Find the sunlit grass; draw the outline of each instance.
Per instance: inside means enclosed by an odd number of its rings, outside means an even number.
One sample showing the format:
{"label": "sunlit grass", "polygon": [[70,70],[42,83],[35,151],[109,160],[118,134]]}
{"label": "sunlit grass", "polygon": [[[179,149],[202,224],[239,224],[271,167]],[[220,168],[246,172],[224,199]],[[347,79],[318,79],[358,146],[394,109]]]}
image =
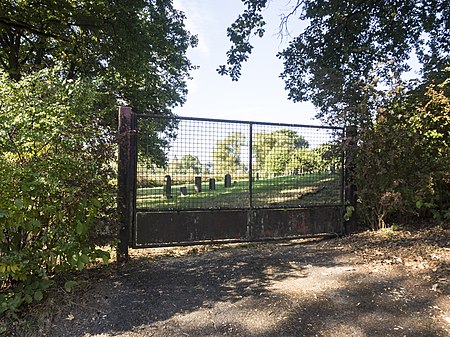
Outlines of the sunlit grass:
{"label": "sunlit grass", "polygon": [[[257,207],[281,207],[286,206],[293,207],[340,204],[341,200],[340,184],[340,175],[320,174],[311,174],[307,175],[293,175],[253,181],[252,206]],[[197,209],[234,208],[245,208],[250,207],[249,180],[241,180],[233,182],[231,187],[225,188],[223,182],[216,183],[216,190],[209,190],[209,182],[202,182],[202,192],[196,193],[194,184],[172,185],[170,198],[164,195],[164,187],[142,188],[137,189],[137,208],[162,209]],[[181,193],[182,187],[187,189],[187,196]]]}

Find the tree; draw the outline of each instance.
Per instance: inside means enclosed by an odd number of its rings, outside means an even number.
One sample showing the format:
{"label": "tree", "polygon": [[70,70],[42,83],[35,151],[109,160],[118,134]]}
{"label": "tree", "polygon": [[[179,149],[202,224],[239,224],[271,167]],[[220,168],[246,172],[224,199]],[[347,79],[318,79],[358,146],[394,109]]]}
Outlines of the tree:
{"label": "tree", "polygon": [[196,156],[188,155],[184,155],[181,160],[182,168],[185,172],[191,172],[194,174],[201,174],[202,172],[202,165],[198,157]]}
{"label": "tree", "polygon": [[[318,109],[317,117],[328,124],[359,126],[358,153],[356,160],[356,177],[362,214],[373,228],[383,227],[389,214],[424,214],[423,209],[429,209],[434,218],[450,217],[449,201],[448,152],[445,147],[450,137],[448,126],[448,83],[450,76],[450,7],[447,0],[387,0],[383,1],[297,0],[293,4],[292,10],[281,18],[281,31],[295,15],[309,23],[304,30],[290,41],[289,46],[278,55],[284,62],[283,78],[290,97],[293,101],[312,101]],[[227,30],[233,45],[227,54],[227,64],[219,67],[219,73],[230,76],[234,80],[239,79],[242,62],[246,61],[252,49],[248,39],[254,34],[260,37],[264,32],[263,10],[268,4],[268,0],[244,0],[247,8]],[[412,54],[416,55],[421,68],[418,78],[408,81],[402,80],[402,75],[409,70],[408,60]]]}
{"label": "tree", "polygon": [[256,133],[253,138],[253,150],[255,161],[255,165],[254,169],[270,173],[275,173],[279,174],[285,172],[289,161],[289,157],[293,150],[302,149],[309,147],[308,142],[294,130],[285,129],[281,129],[268,133]]}
{"label": "tree", "polygon": [[427,86],[414,91],[404,88],[391,97],[389,106],[382,110],[373,128],[364,130],[362,136],[363,141],[358,151],[355,179],[364,217],[367,223],[374,229],[385,227],[389,220],[401,221],[402,217],[411,216],[433,217],[436,221],[444,221],[450,219],[450,173],[449,169],[450,151],[450,80],[446,80],[442,84]]}
{"label": "tree", "polygon": [[60,73],[45,69],[30,75],[24,75],[20,81],[11,80],[8,75],[0,70],[0,104],[2,111],[0,122],[0,239],[0,315],[7,314],[15,315],[21,304],[42,300],[42,291],[50,286],[55,273],[84,268],[87,263],[101,257],[107,260],[109,254],[97,248],[115,241],[117,230],[110,211],[115,202],[114,170],[110,164],[115,152],[111,142],[102,131],[102,111],[91,109],[101,97],[89,81],[60,79]]}
{"label": "tree", "polygon": [[[21,304],[40,300],[57,272],[83,269],[86,264],[99,258],[108,259],[110,255],[96,247],[115,243],[117,232],[116,223],[112,214],[115,208],[114,173],[113,167],[117,104],[128,104],[137,112],[170,115],[172,107],[183,103],[186,95],[186,80],[193,67],[185,55],[188,47],[195,45],[196,39],[185,30],[183,14],[174,9],[170,0],[106,0],[90,1],[68,0],[0,1],[0,188],[2,192],[0,202],[0,314],[16,315]],[[147,147],[143,147],[155,163],[162,163],[165,158],[164,148],[176,125],[173,120],[162,120],[140,124],[140,132],[146,135]]]}
{"label": "tree", "polygon": [[[115,129],[117,105],[126,104],[132,107],[136,112],[169,115],[174,106],[183,104],[187,92],[186,83],[190,71],[195,68],[186,57],[187,48],[196,44],[196,37],[189,35],[184,26],[184,15],[173,8],[171,0],[106,1],[50,0],[35,1],[25,0],[23,1],[4,1],[0,3],[0,67],[6,71],[12,79],[18,80],[23,76],[44,68],[59,67],[61,77],[68,79],[83,79],[91,81],[95,84],[97,91],[103,93],[104,100],[97,103],[104,114],[104,125]],[[144,123],[141,128],[142,134],[149,134],[146,140],[154,145],[147,154],[161,163],[165,157],[162,149],[167,143],[167,138],[173,137],[172,131],[176,126],[173,121],[161,120],[153,123]]]}
{"label": "tree", "polygon": [[241,150],[245,143],[245,137],[242,132],[235,132],[222,139],[223,140],[218,140],[215,148],[213,151],[213,157],[214,171],[217,173],[237,173],[240,171],[245,169],[245,165],[241,161]]}
{"label": "tree", "polygon": [[202,164],[197,156],[189,155],[185,155],[180,159],[174,158],[169,165],[169,172],[173,173],[182,174],[202,174]]}
{"label": "tree", "polygon": [[189,71],[193,67],[185,55],[186,49],[196,44],[196,39],[185,30],[183,23],[184,15],[172,7],[171,1],[165,0],[107,1],[44,0],[38,2],[26,1],[5,1],[0,4],[0,63],[13,79],[18,80],[22,75],[55,65],[62,66],[63,76],[69,79],[75,78],[106,79],[102,91],[111,93],[136,108],[137,112],[167,113],[169,108],[183,102],[186,91],[185,82]]}
{"label": "tree", "polygon": [[313,151],[306,149],[297,149],[291,153],[286,164],[286,170],[291,171],[293,170],[300,173],[308,172],[309,173],[320,169],[320,158],[317,152],[313,150]]}
{"label": "tree", "polygon": [[339,167],[341,166],[342,154],[342,145],[335,142],[324,144],[314,148],[313,152],[317,158],[317,165],[314,170],[318,170],[322,172],[327,172],[334,173],[339,172]]}
{"label": "tree", "polygon": [[[414,50],[422,66],[423,80],[442,79],[442,70],[450,65],[450,20],[450,9],[446,0],[339,1],[297,0],[291,12],[282,17],[281,25],[286,24],[295,14],[309,23],[306,29],[298,36],[292,39],[288,47],[278,55],[284,62],[284,70],[281,76],[285,81],[289,96],[294,101],[311,101],[319,108],[318,117],[329,123],[350,123],[360,125],[371,124],[378,108],[381,95],[401,81],[401,74],[410,69],[406,61]],[[260,37],[264,32],[263,10],[267,5],[267,0],[245,0],[248,9],[228,28],[228,35],[233,45],[228,54],[227,64],[218,68],[220,74],[229,74],[234,81],[240,77],[241,63],[246,61],[251,51],[249,39],[253,33]]]}

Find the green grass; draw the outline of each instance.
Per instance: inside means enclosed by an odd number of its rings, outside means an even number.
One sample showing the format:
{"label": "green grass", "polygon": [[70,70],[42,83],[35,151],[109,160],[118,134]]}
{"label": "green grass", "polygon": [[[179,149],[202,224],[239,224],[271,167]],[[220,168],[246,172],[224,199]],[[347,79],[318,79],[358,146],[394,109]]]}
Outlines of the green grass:
{"label": "green grass", "polygon": [[[311,174],[303,176],[286,176],[260,180],[253,183],[253,207],[294,207],[336,204],[340,204],[340,175]],[[209,190],[208,182],[202,183],[202,193],[195,193],[194,184],[172,185],[172,198],[167,198],[163,193],[163,187],[141,188],[137,189],[137,208],[162,209],[185,209],[244,208],[250,206],[249,185],[248,180],[234,181],[230,188],[224,188],[223,182],[216,182],[216,190]],[[189,195],[182,195],[180,189],[184,185],[187,189]]]}

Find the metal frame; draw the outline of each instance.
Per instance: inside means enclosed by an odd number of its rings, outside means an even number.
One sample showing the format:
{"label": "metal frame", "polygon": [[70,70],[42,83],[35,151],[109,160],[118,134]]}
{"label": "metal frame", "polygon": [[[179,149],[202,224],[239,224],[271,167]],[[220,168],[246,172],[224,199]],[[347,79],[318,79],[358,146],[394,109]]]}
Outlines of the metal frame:
{"label": "metal frame", "polygon": [[[251,121],[232,120],[188,117],[178,117],[154,115],[150,115],[136,114],[137,119],[159,119],[183,121],[208,122],[212,123],[237,124],[249,126],[248,133],[249,138],[248,143],[249,154],[248,157],[248,174],[246,175],[248,179],[248,193],[249,195],[248,206],[244,207],[240,205],[237,207],[222,206],[202,208],[204,207],[181,207],[183,208],[171,207],[160,208],[141,206],[136,206],[140,211],[155,212],[167,210],[178,211],[193,211],[201,209],[214,209],[219,210],[242,209],[269,208],[292,208],[288,206],[277,206],[273,207],[267,206],[255,206],[253,198],[253,185],[254,181],[253,168],[253,126],[271,126],[283,128],[294,128],[317,129],[341,131],[341,137],[344,137],[344,128],[340,127],[319,126],[313,125],[278,123],[271,123]],[[340,190],[340,204],[344,204],[344,169],[343,171],[345,157],[342,150],[340,161],[340,169],[341,175],[340,179],[341,183]],[[331,204],[322,204],[319,206],[336,206],[335,202]],[[315,205],[308,205],[314,207]]]}
{"label": "metal frame", "polygon": [[[345,198],[344,167],[346,156],[342,150],[340,158],[340,202],[332,205],[314,205],[306,207],[292,207],[288,206],[276,207],[262,207],[254,205],[253,184],[253,132],[255,126],[262,126],[286,128],[324,129],[336,131],[344,136],[344,128],[323,126],[281,123],[267,123],[263,122],[189,117],[178,117],[154,115],[132,114],[129,124],[129,142],[128,161],[127,190],[126,195],[130,198],[127,202],[130,207],[128,221],[128,240],[125,234],[121,236],[121,241],[126,240],[131,247],[135,248],[158,247],[162,246],[204,244],[230,242],[272,240],[276,238],[283,238],[292,237],[286,229],[289,225],[284,225],[283,230],[279,232],[280,227],[274,230],[268,228],[269,224],[261,224],[265,222],[275,223],[282,218],[287,218],[282,221],[302,226],[309,221],[313,229],[305,230],[311,235],[331,235],[342,234],[344,229],[343,222],[343,214]],[[139,130],[139,119],[159,119],[183,121],[222,123],[248,125],[249,129],[249,140],[248,145],[249,153],[248,172],[249,200],[248,205],[237,207],[221,207],[212,209],[190,208],[156,209],[149,207],[140,207],[136,205],[137,193],[137,165],[138,159],[136,134]],[[237,236],[228,238],[224,237],[210,238],[197,237],[192,240],[185,240],[169,242],[141,242],[138,231],[143,229],[139,222],[150,214],[154,218],[147,220],[147,224],[157,225],[157,221],[167,221],[158,225],[162,228],[172,227],[170,216],[177,217],[186,215],[187,217],[198,216],[197,220],[211,222],[210,214],[227,216],[235,211],[246,212],[241,217],[246,219],[245,235],[242,227]],[[323,226],[315,222],[314,216],[320,221],[333,222],[334,226]],[[327,212],[332,215],[323,217],[322,212]],[[302,231],[293,232],[295,237],[302,236],[297,234]],[[119,151],[119,175],[120,173],[120,149]],[[191,229],[185,229],[187,234]],[[267,233],[274,233],[272,237]]]}

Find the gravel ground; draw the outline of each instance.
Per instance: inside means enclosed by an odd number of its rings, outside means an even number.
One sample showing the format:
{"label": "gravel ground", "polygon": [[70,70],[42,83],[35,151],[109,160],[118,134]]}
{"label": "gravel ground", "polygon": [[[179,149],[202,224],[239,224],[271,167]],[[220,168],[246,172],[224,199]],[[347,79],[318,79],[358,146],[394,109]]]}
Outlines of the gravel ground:
{"label": "gravel ground", "polygon": [[449,230],[432,230],[417,232],[399,232],[387,231],[380,233],[367,232],[344,238],[327,240],[305,240],[239,245],[137,250],[132,252],[132,260],[126,265],[93,270],[86,274],[75,294],[67,294],[60,290],[28,315],[27,319],[15,327],[15,335],[46,336],[121,336],[125,337],[152,336],[365,336],[450,336],[450,308],[449,269],[450,261]]}

